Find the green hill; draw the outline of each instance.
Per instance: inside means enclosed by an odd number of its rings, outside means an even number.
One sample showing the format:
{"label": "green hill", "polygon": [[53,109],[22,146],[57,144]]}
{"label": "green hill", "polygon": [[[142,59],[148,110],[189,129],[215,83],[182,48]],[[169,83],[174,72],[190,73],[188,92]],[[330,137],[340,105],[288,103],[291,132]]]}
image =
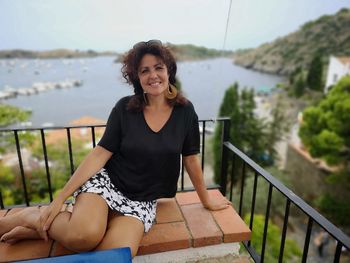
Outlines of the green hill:
{"label": "green hill", "polygon": [[350,9],[343,8],[334,15],[326,15],[321,17],[314,21],[309,22],[303,25],[299,30],[288,35],[277,39],[273,42],[264,44],[254,49],[239,50],[235,52],[234,57],[235,64],[256,70],[276,74],[287,75],[298,67],[307,68],[311,61],[315,52],[320,52],[325,59],[330,55],[341,56],[350,56]]}
{"label": "green hill", "polygon": [[12,50],[0,50],[0,58],[38,58],[42,59],[53,58],[74,58],[85,57],[108,56],[115,56],[118,54],[115,52],[97,52],[92,50],[84,51],[64,49],[58,49],[46,51],[35,51],[27,50],[16,49]]}
{"label": "green hill", "polygon": [[[15,49],[11,50],[0,50],[0,58],[38,58],[42,59],[51,58],[76,58],[85,57],[108,56],[113,56],[117,57],[116,61],[119,61],[121,58],[119,53],[113,52],[97,52],[92,50],[84,51],[65,49],[59,49],[44,51],[34,51],[28,50]],[[175,54],[177,60],[196,60],[205,59],[223,56],[232,56],[233,52],[229,51],[222,51],[214,49],[210,49],[189,44],[176,45],[168,43],[167,44]]]}
{"label": "green hill", "polygon": [[233,52],[229,51],[222,51],[215,49],[209,49],[201,46],[197,46],[189,44],[173,45],[175,44],[167,44],[175,54],[177,60],[196,60],[212,58],[226,56],[224,57],[230,56],[232,57]]}

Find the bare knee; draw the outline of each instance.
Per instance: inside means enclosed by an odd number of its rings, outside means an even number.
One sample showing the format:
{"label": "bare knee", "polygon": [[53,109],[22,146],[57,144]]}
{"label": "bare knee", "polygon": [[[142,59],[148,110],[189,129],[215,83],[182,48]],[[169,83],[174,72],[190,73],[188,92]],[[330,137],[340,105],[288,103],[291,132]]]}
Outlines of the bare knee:
{"label": "bare knee", "polygon": [[90,226],[89,227],[72,229],[68,233],[66,237],[63,239],[65,240],[64,245],[68,248],[74,251],[79,252],[89,251],[93,249],[100,243],[103,238],[105,231],[105,230],[98,227]]}

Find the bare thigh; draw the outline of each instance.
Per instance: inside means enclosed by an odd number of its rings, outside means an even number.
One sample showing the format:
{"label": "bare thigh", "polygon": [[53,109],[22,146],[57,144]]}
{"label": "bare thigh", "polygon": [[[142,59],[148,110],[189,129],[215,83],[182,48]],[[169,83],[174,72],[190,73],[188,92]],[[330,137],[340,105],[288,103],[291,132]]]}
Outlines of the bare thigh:
{"label": "bare thigh", "polygon": [[92,193],[80,193],[77,198],[72,213],[68,212],[61,212],[54,220],[50,227],[49,234],[51,238],[58,241],[66,247],[75,251],[84,251],[92,249],[101,241],[105,233],[107,227],[108,211],[108,206],[104,199],[100,196]]}
{"label": "bare thigh", "polygon": [[142,222],[138,219],[130,216],[124,216],[118,213],[111,212],[108,223],[106,234],[101,243],[97,246],[96,250],[102,250],[114,248],[126,247],[130,247],[133,258],[136,255],[138,248],[144,233],[144,226]]}

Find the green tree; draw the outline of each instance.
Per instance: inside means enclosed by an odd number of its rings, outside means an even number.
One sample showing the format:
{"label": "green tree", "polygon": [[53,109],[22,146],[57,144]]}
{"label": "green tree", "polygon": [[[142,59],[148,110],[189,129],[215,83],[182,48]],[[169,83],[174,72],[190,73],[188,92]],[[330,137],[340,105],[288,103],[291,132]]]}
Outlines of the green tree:
{"label": "green tree", "polygon": [[[264,125],[264,123],[255,116],[254,111],[255,107],[256,107],[254,99],[254,91],[244,89],[240,94],[238,90],[239,87],[237,82],[226,90],[219,112],[219,116],[225,117],[229,117],[231,122],[230,131],[230,141],[237,147],[245,152],[255,160],[262,161],[261,157],[265,154]],[[215,180],[218,184],[220,180],[221,150],[221,138],[222,124],[218,124],[216,128],[213,140],[214,164]],[[238,169],[237,165],[235,169]]]}
{"label": "green tree", "polygon": [[310,89],[318,91],[322,91],[323,89],[323,68],[322,55],[318,51],[314,56],[311,62],[308,73],[307,78],[307,84]]}
{"label": "green tree", "polygon": [[[14,106],[0,104],[0,128],[2,128],[15,123],[28,120],[32,112],[28,111],[22,110]],[[15,145],[15,140],[12,132],[0,132],[0,153],[8,152],[14,149]],[[33,137],[30,133],[24,132],[20,132],[19,135],[20,141],[30,144],[33,142]]]}
{"label": "green tree", "polygon": [[[323,100],[322,100],[315,106],[309,107],[303,111],[303,120],[299,132],[302,141],[312,156],[324,159],[329,165],[337,165],[337,171],[326,179],[328,183],[332,185],[327,193],[322,196],[318,203],[321,210],[331,219],[336,223],[341,225],[345,223],[344,218],[350,218],[350,203],[342,200],[350,200],[350,135],[350,77],[346,76],[339,81],[330,91]],[[329,206],[340,208],[333,211]]]}
{"label": "green tree", "polygon": [[[234,143],[237,147],[241,147],[241,142],[238,138],[238,134],[237,129],[233,128],[239,121],[239,104],[238,83],[234,83],[236,84],[230,86],[226,91],[219,111],[219,116],[224,117],[229,117],[231,121],[230,138],[235,138]],[[218,123],[216,127],[213,139],[214,164],[214,172],[215,176],[214,180],[218,183],[220,180],[221,151],[221,138],[222,124]]]}
{"label": "green tree", "polygon": [[[279,257],[280,244],[281,236],[281,229],[275,224],[269,220],[268,225],[266,245],[265,255],[264,262],[277,262]],[[263,238],[265,219],[263,215],[256,214],[254,217],[254,223],[251,240],[252,244],[256,249],[258,253],[261,253],[262,242]],[[300,262],[302,253],[300,248],[294,240],[286,238],[283,257],[283,262]],[[244,220],[248,225],[250,218],[248,214],[244,216]]]}
{"label": "green tree", "polygon": [[8,105],[0,104],[0,127],[8,126],[9,125],[18,122],[27,120],[30,117],[31,113],[30,111],[25,111],[18,108],[17,107]]}

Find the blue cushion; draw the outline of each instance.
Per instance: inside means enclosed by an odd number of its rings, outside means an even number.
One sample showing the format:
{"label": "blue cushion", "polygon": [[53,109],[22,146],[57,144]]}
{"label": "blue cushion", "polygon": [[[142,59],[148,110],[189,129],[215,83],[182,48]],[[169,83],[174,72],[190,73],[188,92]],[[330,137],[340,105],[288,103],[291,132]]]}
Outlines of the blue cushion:
{"label": "blue cushion", "polygon": [[122,263],[126,262],[127,263],[132,262],[132,260],[130,248],[118,248],[114,249],[99,251],[86,252],[77,254],[55,257],[39,259],[28,260],[24,262],[32,262],[39,263],[43,262],[58,263],[89,263],[87,262],[96,263],[106,263],[110,262],[117,263],[121,262]]}

